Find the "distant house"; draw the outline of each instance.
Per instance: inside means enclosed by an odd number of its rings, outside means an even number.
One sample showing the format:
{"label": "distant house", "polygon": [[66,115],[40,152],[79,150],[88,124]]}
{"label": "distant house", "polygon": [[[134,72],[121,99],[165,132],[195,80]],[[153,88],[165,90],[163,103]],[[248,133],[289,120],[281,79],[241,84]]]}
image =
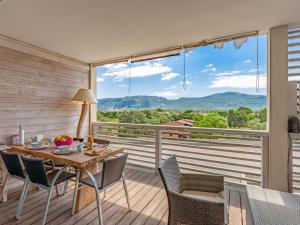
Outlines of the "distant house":
{"label": "distant house", "polygon": [[[190,137],[190,131],[187,131],[183,129],[182,130],[180,129],[175,130],[170,128],[171,129],[166,129],[163,133],[163,137],[166,138],[181,139],[185,139]],[[172,121],[165,124],[163,124],[169,126],[188,127],[192,127],[194,122],[193,120],[187,119],[180,119],[182,120]]]}

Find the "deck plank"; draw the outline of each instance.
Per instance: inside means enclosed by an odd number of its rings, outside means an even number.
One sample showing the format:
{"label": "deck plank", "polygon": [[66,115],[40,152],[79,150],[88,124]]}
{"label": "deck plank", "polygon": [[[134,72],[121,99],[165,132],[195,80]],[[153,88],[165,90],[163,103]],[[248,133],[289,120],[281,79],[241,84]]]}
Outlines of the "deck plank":
{"label": "deck plank", "polygon": [[[101,194],[103,217],[105,225],[167,225],[168,219],[168,206],[167,197],[160,178],[152,172],[129,168],[125,172],[128,190],[132,208],[132,212],[128,212],[127,204],[122,184],[118,184],[108,189],[106,197],[104,199]],[[0,225],[4,225],[31,224],[36,225],[40,224],[45,205],[45,200],[47,196],[47,192],[43,190],[39,191],[33,191],[29,193],[25,203],[22,215],[19,221],[14,218],[22,183],[21,185],[12,189],[9,193],[9,198],[7,202],[0,204]],[[74,187],[74,182],[69,182],[68,193],[63,196],[57,197],[54,191],[47,218],[47,224],[55,225],[59,224],[62,225],[85,224],[94,225],[98,224],[98,217],[97,213],[96,202],[93,203],[73,216],[71,216],[71,211]],[[248,200],[245,191],[241,191],[227,187],[225,193],[225,197],[228,203],[229,225],[252,225],[249,210]]]}
{"label": "deck plank", "polygon": [[137,207],[135,208],[139,210],[135,210],[132,211],[121,220],[117,223],[120,224],[129,224],[134,225],[143,224],[147,221],[148,217],[152,214],[154,210],[158,205],[163,197],[164,193],[162,188],[161,190],[159,186],[158,189],[154,196],[154,197],[147,195],[147,197],[140,200],[136,206]]}
{"label": "deck plank", "polygon": [[[89,206],[78,213],[72,217],[67,221],[62,224],[88,224],[92,219],[97,217],[98,216],[97,211],[97,206],[95,201],[94,203]],[[116,188],[113,188],[108,191],[107,196],[103,202],[103,198],[101,198],[102,202],[101,206],[102,210],[103,214],[104,213],[112,206],[113,202],[117,202],[121,201],[124,197],[124,192],[122,184],[120,184],[122,183],[118,184]],[[147,174],[141,173],[137,173],[127,179],[127,183],[129,191],[133,189],[138,183],[143,181],[146,177],[147,179]],[[76,220],[73,219],[75,218]]]}
{"label": "deck plank", "polygon": [[[120,211],[123,206],[126,210],[124,213],[127,213],[127,209],[126,200],[123,191],[122,196],[122,198],[118,200],[116,199],[112,199],[111,201],[105,202],[102,205],[103,216],[103,220],[106,225],[106,221],[110,219],[112,216],[115,217],[119,214],[120,214]],[[144,178],[139,181],[135,182],[135,184],[129,190],[128,195],[129,193],[129,197],[131,200],[133,196],[140,191],[140,189],[148,183],[153,179],[153,175],[146,175]],[[88,223],[94,224],[98,224],[98,214],[96,208],[95,210],[82,220],[79,221],[78,224],[90,224]]]}
{"label": "deck plank", "polygon": [[153,213],[148,219],[144,225],[157,225],[162,219],[165,213],[167,213],[168,209],[168,202],[166,196],[165,194],[165,196],[159,204],[158,207],[156,207]]}
{"label": "deck plank", "polygon": [[[43,193],[43,198],[41,198],[36,202],[33,204],[27,204],[26,211],[24,210],[19,220],[14,223],[16,224],[28,225],[30,224],[37,223],[41,223],[43,213],[45,209],[45,203],[47,196],[47,192]],[[68,193],[66,195],[62,196],[56,196],[55,190],[53,193],[51,197],[50,207],[49,209],[49,213],[59,209],[60,213],[61,209],[66,210],[64,207],[65,204],[69,204],[69,200],[72,199],[72,195],[73,189],[72,187],[69,187]],[[49,219],[48,217],[47,220]]]}
{"label": "deck plank", "polygon": [[168,221],[168,211],[167,211],[162,218],[159,224],[160,225],[167,225]]}
{"label": "deck plank", "polygon": [[[26,199],[22,212],[23,212],[22,215],[23,215],[20,219],[22,220],[26,218],[26,213],[27,213],[36,207],[38,207],[42,201],[46,198],[47,194],[45,190],[34,193],[29,193],[29,195]],[[18,202],[18,200],[15,200],[9,209],[10,210],[4,211],[4,214],[1,213],[2,218],[3,218],[0,223],[1,224],[9,223],[14,221],[17,225],[17,222],[15,218],[15,214]]]}
{"label": "deck plank", "polygon": [[247,197],[246,192],[241,192],[241,199],[242,211],[243,225],[251,225],[253,224],[252,221],[250,209],[249,202]]}
{"label": "deck plank", "polygon": [[[156,185],[160,182],[160,178],[157,176],[155,176],[154,179],[152,178],[148,185],[146,185],[135,194],[134,196],[130,197],[130,199],[132,210],[133,211],[129,212],[128,211],[126,203],[125,201],[122,206],[118,208],[118,212],[114,214],[112,214],[114,215],[108,219],[110,220],[104,220],[106,221],[105,225],[111,225],[118,224],[121,219],[125,216],[128,215],[132,215],[132,212],[137,211],[139,211],[139,202],[143,202],[147,198],[149,202],[151,198],[155,196],[155,195],[159,189]],[[117,205],[112,206],[116,208]],[[105,214],[104,217],[105,219]]]}
{"label": "deck plank", "polygon": [[229,225],[243,225],[242,218],[241,201],[240,192],[234,190],[230,190],[229,193]]}
{"label": "deck plank", "polygon": [[[96,209],[96,203],[93,203],[87,207],[83,209],[78,213],[73,216],[71,216],[71,212],[70,210],[63,215],[59,217],[52,221],[51,222],[51,223],[56,224],[65,224],[63,225],[70,224],[74,224],[92,211]],[[123,194],[122,184],[117,184],[117,185],[107,190],[107,196],[105,200],[105,201],[110,200],[110,197],[113,196],[119,197],[119,200],[122,196],[120,197],[120,193]],[[126,174],[127,178],[127,182],[128,188],[130,188],[133,182],[137,182],[135,181],[144,174],[141,173],[136,171],[128,171]]]}

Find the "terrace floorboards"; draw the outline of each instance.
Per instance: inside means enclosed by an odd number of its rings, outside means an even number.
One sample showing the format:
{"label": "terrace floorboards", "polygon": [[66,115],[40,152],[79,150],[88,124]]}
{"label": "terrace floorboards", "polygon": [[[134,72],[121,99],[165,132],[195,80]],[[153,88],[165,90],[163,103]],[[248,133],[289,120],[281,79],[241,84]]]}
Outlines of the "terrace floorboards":
{"label": "terrace floorboards", "polygon": [[[121,183],[107,190],[106,198],[102,199],[102,207],[104,222],[105,225],[167,225],[168,215],[168,211],[166,194],[164,190],[159,176],[153,173],[134,168],[128,168],[125,172],[132,207],[132,211],[128,212],[123,188]],[[16,224],[40,224],[44,210],[47,193],[43,190],[37,191],[33,191],[29,193],[25,202],[21,218],[17,221],[15,218],[15,213],[19,195],[22,187],[21,183],[10,190],[8,196],[8,201],[0,204],[0,225],[5,224],[9,225]],[[57,197],[54,191],[53,194],[47,218],[47,224],[63,225],[76,224],[98,224],[97,212],[96,207],[96,201],[73,216],[71,216],[71,211],[74,183],[70,182],[67,195]],[[228,213],[229,211],[229,225],[251,225],[248,204],[245,190],[231,187],[226,187],[226,198],[229,204]]]}

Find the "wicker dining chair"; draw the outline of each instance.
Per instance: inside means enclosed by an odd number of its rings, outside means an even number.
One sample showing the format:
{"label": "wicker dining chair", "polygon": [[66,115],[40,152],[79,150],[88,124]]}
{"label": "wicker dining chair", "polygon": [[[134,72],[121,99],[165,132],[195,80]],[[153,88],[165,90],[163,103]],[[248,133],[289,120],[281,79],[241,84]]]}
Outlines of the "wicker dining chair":
{"label": "wicker dining chair", "polygon": [[163,181],[167,194],[169,209],[169,220],[168,225],[222,225],[227,224],[225,216],[225,206],[223,193],[224,189],[224,180],[223,176],[219,176],[199,174],[189,174],[181,173],[177,161],[176,156],[174,155],[164,161],[159,169],[159,172]]}

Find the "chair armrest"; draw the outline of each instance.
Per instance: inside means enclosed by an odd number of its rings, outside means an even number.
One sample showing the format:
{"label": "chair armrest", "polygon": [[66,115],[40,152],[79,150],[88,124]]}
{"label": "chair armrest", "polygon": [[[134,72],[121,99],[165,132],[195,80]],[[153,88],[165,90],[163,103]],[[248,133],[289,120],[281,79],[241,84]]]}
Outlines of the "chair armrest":
{"label": "chair armrest", "polygon": [[222,176],[213,175],[199,174],[195,174],[183,173],[181,177],[181,187],[180,187],[182,191],[185,190],[201,191],[208,192],[212,192],[216,193],[219,192],[224,191],[224,177]]}
{"label": "chair armrest", "polygon": [[215,200],[209,201],[191,197],[192,196],[187,196],[180,193],[169,191],[168,193],[169,201],[169,205],[171,214],[171,220],[184,224],[189,224],[206,225],[208,224],[213,225],[217,225],[224,224],[224,202],[220,202],[219,200]]}

